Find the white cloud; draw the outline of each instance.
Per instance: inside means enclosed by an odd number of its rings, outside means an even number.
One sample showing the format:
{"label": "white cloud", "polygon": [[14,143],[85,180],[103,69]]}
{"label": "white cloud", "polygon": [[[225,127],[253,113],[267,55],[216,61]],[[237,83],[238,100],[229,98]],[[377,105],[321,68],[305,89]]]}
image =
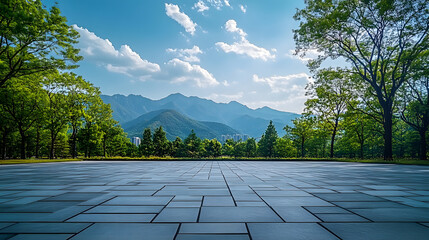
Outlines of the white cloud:
{"label": "white cloud", "polygon": [[273,93],[277,93],[281,92],[288,93],[292,95],[305,95],[305,87],[311,80],[310,76],[306,73],[297,73],[299,74],[294,74],[283,76],[275,76],[263,78],[258,77],[255,73],[253,76],[253,81],[257,83],[264,83],[268,85]]}
{"label": "white cloud", "polygon": [[229,7],[231,7],[230,2],[229,4],[229,0],[224,0],[225,5]]}
{"label": "white cloud", "polygon": [[172,53],[183,60],[189,62],[199,62],[200,60],[197,55],[203,53],[200,49],[199,47],[194,45],[193,48],[189,49],[173,49],[169,48],[166,50],[168,53]]}
{"label": "white cloud", "polygon": [[222,102],[227,103],[234,100],[236,101],[242,99],[244,95],[244,91],[243,93],[242,91],[235,94],[223,94],[213,93],[206,98],[214,100],[218,102]]}
{"label": "white cloud", "polygon": [[81,50],[83,56],[87,59],[94,61],[98,64],[104,66],[109,71],[124,74],[128,76],[144,80],[149,75],[160,71],[160,66],[143,59],[127,45],[122,45],[118,51],[108,39],[103,39],[86,29],[76,25],[72,25],[75,30],[79,32],[80,36],[78,46]]}
{"label": "white cloud", "polygon": [[235,20],[228,20],[225,25],[225,29],[229,32],[238,33],[240,37],[240,41],[229,44],[222,42],[217,42],[215,45],[221,48],[224,52],[228,53],[232,52],[238,54],[247,55],[254,59],[260,59],[264,61],[271,59],[275,59],[275,55],[265,48],[259,47],[249,42],[246,38],[247,34],[242,29],[237,27],[237,24]]}
{"label": "white cloud", "polygon": [[194,28],[198,25],[192,21],[185,13],[181,12],[180,11],[180,7],[179,9],[178,5],[170,4],[165,3],[166,15],[168,16],[177,22],[184,27],[186,32],[191,33],[189,34],[194,35],[196,29]]}
{"label": "white cloud", "polygon": [[175,58],[166,63],[166,67],[168,72],[168,76],[172,81],[174,83],[190,82],[195,84],[198,87],[202,87],[202,88],[211,86],[215,86],[220,83],[215,79],[213,75],[199,65],[193,65],[189,63],[176,58]]}
{"label": "white cloud", "polygon": [[310,60],[313,60],[317,58],[318,56],[324,54],[316,49],[310,49],[305,52],[305,53],[297,55],[295,52],[295,50],[289,50],[289,53],[286,54],[286,56],[293,59],[297,59],[304,63],[306,63]]}
{"label": "white cloud", "polygon": [[235,32],[239,34],[241,38],[241,40],[245,40],[245,38],[247,35],[247,33],[243,32],[245,31],[237,27],[237,24],[235,20],[228,20],[225,24],[225,29],[229,32]]}
{"label": "white cloud", "polygon": [[202,0],[199,0],[197,3],[196,2],[192,8],[193,9],[197,9],[198,12],[203,12],[210,9],[209,8]]}
{"label": "white cloud", "polygon": [[240,6],[240,10],[244,13],[246,13],[247,9],[247,6],[242,5],[238,5]]}

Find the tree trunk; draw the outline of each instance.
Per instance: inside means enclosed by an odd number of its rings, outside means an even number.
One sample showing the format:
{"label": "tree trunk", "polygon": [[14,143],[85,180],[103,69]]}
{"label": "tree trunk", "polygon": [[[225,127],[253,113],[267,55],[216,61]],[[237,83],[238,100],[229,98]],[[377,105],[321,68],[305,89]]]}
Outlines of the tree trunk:
{"label": "tree trunk", "polygon": [[72,139],[71,144],[71,152],[72,158],[76,158],[77,157],[77,153],[76,149],[77,151],[76,141],[77,131],[75,127],[73,127],[72,132],[71,141]]}
{"label": "tree trunk", "polygon": [[419,131],[420,139],[420,145],[419,158],[422,160],[427,160],[427,148],[426,135],[426,131]]}
{"label": "tree trunk", "polygon": [[36,159],[40,158],[39,157],[40,140],[40,130],[38,126],[36,129],[36,140],[35,155]]}
{"label": "tree trunk", "polygon": [[331,138],[330,153],[330,158],[333,158],[334,156],[334,146],[335,138],[337,130],[338,124],[338,118],[337,120],[336,118],[334,127]]}
{"label": "tree trunk", "polygon": [[7,141],[8,129],[5,129],[3,132],[2,138],[1,153],[1,159],[6,159],[7,151]]}
{"label": "tree trunk", "polygon": [[384,130],[384,160],[388,161],[392,161],[393,159],[393,150],[392,152],[393,144],[393,136],[392,132],[393,124],[393,116],[390,107],[383,107],[384,111],[384,122],[383,126]]}
{"label": "tree trunk", "polygon": [[304,138],[302,138],[301,145],[301,156],[303,159],[305,155],[304,152],[304,140],[305,142]]}
{"label": "tree trunk", "polygon": [[360,141],[360,158],[363,159],[364,157],[364,142],[362,141]]}
{"label": "tree trunk", "polygon": [[51,133],[51,137],[50,150],[49,157],[50,159],[54,159],[55,155],[54,157],[55,153],[55,138],[56,138],[54,133],[52,131]]}
{"label": "tree trunk", "polygon": [[21,130],[20,129],[21,141],[20,151],[21,153],[20,158],[22,159],[26,159],[26,138],[25,133]]}
{"label": "tree trunk", "polygon": [[106,157],[106,138],[103,138],[103,155],[105,159]]}

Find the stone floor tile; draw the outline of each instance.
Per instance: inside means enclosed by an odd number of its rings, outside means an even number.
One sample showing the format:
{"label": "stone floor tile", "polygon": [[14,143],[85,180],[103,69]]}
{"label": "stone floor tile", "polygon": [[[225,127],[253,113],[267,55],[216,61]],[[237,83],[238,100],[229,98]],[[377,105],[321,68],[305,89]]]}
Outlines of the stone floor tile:
{"label": "stone floor tile", "polygon": [[92,208],[85,212],[86,213],[153,213],[155,214],[160,212],[163,208],[163,206],[97,206],[93,208]]}
{"label": "stone floor tile", "polygon": [[323,227],[324,226],[341,238],[351,240],[402,240],[406,239],[415,240],[424,240],[428,239],[429,233],[429,229],[415,223],[322,223]]}
{"label": "stone floor tile", "polygon": [[102,204],[105,205],[165,205],[174,197],[161,197],[155,196],[151,197],[147,196],[149,197],[117,197]]}
{"label": "stone floor tile", "polygon": [[125,235],[127,240],[141,240],[142,238],[146,239],[157,240],[172,240],[176,234],[179,224],[161,224],[119,223],[96,223],[83,231],[72,238],[74,240],[113,240],[124,239]]}
{"label": "stone floor tile", "polygon": [[77,233],[90,225],[86,223],[48,223],[18,223],[14,225],[1,229],[0,233],[12,233],[16,234],[21,233],[44,233],[48,234],[49,233]]}
{"label": "stone floor tile", "polygon": [[325,213],[321,214],[316,214],[316,216],[325,222],[369,222],[369,220],[361,217],[355,214],[349,213],[338,213],[340,214],[334,213]]}
{"label": "stone floor tile", "polygon": [[232,235],[222,234],[178,234],[175,240],[250,240],[249,236],[246,234],[236,234]]}
{"label": "stone floor tile", "polygon": [[190,234],[212,234],[216,233],[217,234],[221,233],[226,234],[247,234],[247,229],[244,223],[183,223],[180,228],[179,233]]}
{"label": "stone floor tile", "polygon": [[100,222],[108,222],[112,223],[117,222],[128,222],[133,223],[146,222],[150,222],[155,216],[155,214],[134,214],[136,213],[130,214],[106,214],[102,213],[104,214],[80,214],[66,221],[69,222],[89,222],[93,223]]}
{"label": "stone floor tile", "polygon": [[320,222],[320,219],[319,219],[309,212],[303,208],[302,207],[294,206],[275,206],[274,209],[277,213],[277,214],[281,216],[285,222]]}
{"label": "stone floor tile", "polygon": [[164,208],[157,216],[153,221],[154,222],[196,222],[198,217],[198,215],[200,208],[195,208],[188,207],[184,208]]}
{"label": "stone floor tile", "polygon": [[330,233],[325,229],[319,225],[315,223],[249,223],[248,225],[250,234],[253,240],[277,240],[281,239],[300,240],[332,240],[339,239]]}
{"label": "stone floor tile", "polygon": [[66,240],[73,236],[72,234],[19,234],[11,238],[8,239],[10,240]]}
{"label": "stone floor tile", "polygon": [[279,216],[269,207],[202,207],[199,221],[202,222],[283,222]]}

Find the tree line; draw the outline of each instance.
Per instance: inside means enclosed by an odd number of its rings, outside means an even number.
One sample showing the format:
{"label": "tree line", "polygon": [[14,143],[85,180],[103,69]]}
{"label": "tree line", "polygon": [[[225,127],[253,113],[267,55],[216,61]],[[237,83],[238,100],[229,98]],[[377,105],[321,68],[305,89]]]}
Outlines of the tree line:
{"label": "tree line", "polygon": [[83,58],[78,55],[79,50],[74,47],[79,35],[71,26],[67,25],[65,17],[61,16],[59,9],[55,6],[48,10],[44,8],[40,0],[29,1],[23,0],[1,0],[0,5],[0,137],[0,155],[2,159],[8,158],[47,157],[51,158],[60,157],[76,157],[80,152],[88,157],[95,155],[114,155],[125,156],[128,149],[132,146],[122,129],[112,117],[110,106],[103,103],[100,97],[100,90],[71,71],[78,67],[76,63]]}
{"label": "tree line", "polygon": [[[304,9],[297,10],[294,17],[299,23],[299,28],[293,31],[296,45],[296,54],[302,56],[309,52],[318,53],[318,57],[308,62],[308,66],[314,76],[314,82],[307,87],[311,99],[306,102],[306,108],[302,118],[295,120],[295,128],[292,132],[301,143],[301,155],[304,156],[310,152],[308,148],[310,139],[320,139],[319,149],[325,150],[323,139],[330,139],[330,156],[354,156],[356,151],[361,156],[381,156],[388,160],[392,160],[394,156],[413,156],[418,155],[420,159],[427,159],[427,140],[429,121],[429,82],[428,77],[429,33],[429,0],[400,0],[350,1],[346,0],[332,1],[308,0]],[[325,68],[326,59],[343,61],[340,68]],[[338,150],[341,144],[349,144],[350,149]]]}

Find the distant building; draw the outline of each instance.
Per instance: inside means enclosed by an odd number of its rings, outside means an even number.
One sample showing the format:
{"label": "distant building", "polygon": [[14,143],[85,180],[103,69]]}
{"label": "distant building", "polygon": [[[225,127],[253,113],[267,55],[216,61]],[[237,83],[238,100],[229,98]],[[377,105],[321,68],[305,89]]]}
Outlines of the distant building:
{"label": "distant building", "polygon": [[240,141],[240,140],[244,142],[245,141],[249,139],[250,137],[249,135],[245,134],[233,134],[235,135],[230,136],[232,135],[221,135],[221,143],[225,143],[227,139],[232,139],[236,142]]}
{"label": "distant building", "polygon": [[141,143],[141,139],[138,137],[133,137],[131,140],[132,143],[138,147]]}

